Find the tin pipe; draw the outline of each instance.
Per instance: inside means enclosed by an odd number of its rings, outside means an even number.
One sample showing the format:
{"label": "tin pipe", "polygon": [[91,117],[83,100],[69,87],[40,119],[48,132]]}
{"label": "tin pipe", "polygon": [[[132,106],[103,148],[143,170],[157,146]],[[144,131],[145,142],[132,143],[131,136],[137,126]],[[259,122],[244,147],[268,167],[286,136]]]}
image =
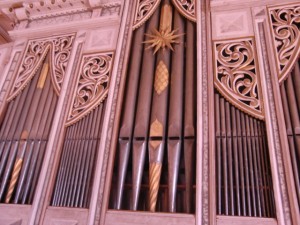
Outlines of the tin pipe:
{"label": "tin pipe", "polygon": [[[235,185],[235,190],[236,196],[237,197],[233,198],[233,203],[232,201],[233,207],[236,203],[236,208],[235,212],[233,209],[232,211],[234,214],[235,215],[241,216],[241,208],[240,189],[240,183],[239,181],[240,177],[239,170],[238,151],[238,146],[237,127],[237,120],[235,111],[236,111],[235,107],[233,106],[231,106],[231,115],[232,119],[231,120],[232,124],[233,148],[233,153],[234,167],[233,165],[234,170],[234,174],[233,174],[235,182],[232,182],[232,185]],[[232,195],[234,194],[232,189]],[[234,189],[234,186],[231,188]]]}

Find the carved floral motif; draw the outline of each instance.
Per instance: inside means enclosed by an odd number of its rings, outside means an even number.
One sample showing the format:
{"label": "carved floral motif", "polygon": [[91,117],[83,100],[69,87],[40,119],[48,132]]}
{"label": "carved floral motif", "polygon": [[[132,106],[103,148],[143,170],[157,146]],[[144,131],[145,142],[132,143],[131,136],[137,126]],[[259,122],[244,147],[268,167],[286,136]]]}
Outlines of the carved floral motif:
{"label": "carved floral motif", "polygon": [[298,57],[300,50],[300,5],[295,6],[283,6],[275,8],[270,9],[269,11],[272,33],[273,38],[277,61],[277,65],[279,77],[279,82],[282,82],[288,75]]}
{"label": "carved floral motif", "polygon": [[50,49],[51,54],[50,61],[51,74],[51,78],[55,91],[59,94],[62,82],[64,77],[65,71],[70,55],[74,38],[74,35],[69,35],[65,36],[56,37],[48,39],[36,40],[30,41],[27,46],[26,54],[24,56],[20,67],[9,96],[8,101],[10,101],[16,97],[26,86],[34,76],[41,65]]}
{"label": "carved floral motif", "polygon": [[258,76],[258,71],[255,52],[252,38],[247,40],[238,40],[231,42],[223,42],[215,44],[215,66],[216,66],[214,78],[214,82],[215,86],[224,97],[234,105],[243,111],[257,118],[261,119],[265,118],[262,111],[262,104],[260,86]]}
{"label": "carved floral motif", "polygon": [[196,22],[196,14],[195,9],[196,11],[195,4],[195,0],[172,0],[173,3],[177,9],[183,16],[192,21]]}
{"label": "carved floral motif", "polygon": [[149,19],[152,15],[156,9],[159,5],[160,4],[160,0],[140,0],[138,1],[137,2],[135,16],[134,20],[133,29],[135,29],[139,27]]}
{"label": "carved floral motif", "polygon": [[89,113],[102,102],[106,97],[109,89],[110,79],[110,75],[112,67],[113,55],[112,53],[103,53],[97,54],[87,55],[83,56],[81,65],[79,70],[80,74],[78,79],[76,92],[75,94],[66,125],[68,126],[73,124],[81,119]]}

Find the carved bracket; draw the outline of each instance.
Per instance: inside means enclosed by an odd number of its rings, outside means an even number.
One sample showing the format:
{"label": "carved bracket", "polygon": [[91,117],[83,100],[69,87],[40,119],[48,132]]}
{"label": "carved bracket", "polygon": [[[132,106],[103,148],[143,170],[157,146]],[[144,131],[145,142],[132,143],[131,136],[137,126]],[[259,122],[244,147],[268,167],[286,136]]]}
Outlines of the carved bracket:
{"label": "carved bracket", "polygon": [[160,0],[138,0],[136,4],[136,8],[133,26],[133,29],[135,29],[139,27],[145,23],[152,15],[160,4]]}
{"label": "carved bracket", "polygon": [[261,91],[259,79],[259,73],[256,53],[255,50],[254,41],[251,37],[247,39],[215,42],[214,46],[215,58],[215,62],[214,83],[219,92],[230,102],[241,110],[259,119],[264,119],[263,107],[261,95]]}
{"label": "carved bracket", "polygon": [[75,123],[84,117],[88,114],[103,101],[106,97],[109,89],[110,81],[110,74],[112,69],[113,57],[113,53],[109,52],[110,53],[100,53],[84,55],[79,69],[79,74],[78,78],[76,91],[74,96],[73,101],[66,124],[67,127]]}
{"label": "carved bracket", "polygon": [[51,79],[55,90],[58,95],[60,91],[68,61],[70,57],[72,47],[75,35],[67,35],[65,36],[54,37],[46,39],[36,40],[29,41],[20,67],[9,95],[8,100],[9,102],[13,99],[23,90],[33,77],[47,55],[50,49],[50,59]]}
{"label": "carved bracket", "polygon": [[280,83],[286,79],[292,68],[299,56],[300,52],[300,4],[296,5],[290,5],[278,6],[269,8],[269,17],[271,26],[271,30],[273,41],[274,52],[276,53],[277,69]]}
{"label": "carved bracket", "polygon": [[194,0],[172,0],[173,3],[177,10],[186,18],[194,22],[196,22],[196,1]]}

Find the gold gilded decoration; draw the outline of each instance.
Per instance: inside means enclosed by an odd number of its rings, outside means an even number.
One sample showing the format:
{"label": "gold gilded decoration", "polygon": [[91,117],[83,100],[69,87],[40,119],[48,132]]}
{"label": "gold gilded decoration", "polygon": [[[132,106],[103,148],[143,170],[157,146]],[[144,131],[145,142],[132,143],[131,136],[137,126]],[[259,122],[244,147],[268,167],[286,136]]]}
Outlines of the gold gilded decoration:
{"label": "gold gilded decoration", "polygon": [[21,168],[22,168],[23,160],[22,158],[19,158],[16,162],[14,166],[12,175],[8,190],[5,201],[5,203],[9,203],[15,188],[17,181],[18,180]]}
{"label": "gold gilded decoration", "polygon": [[172,30],[172,9],[170,5],[166,4],[162,7],[161,13],[160,24],[160,26],[159,31],[155,29],[152,32],[152,34],[145,34],[145,35],[150,38],[142,43],[148,44],[148,47],[145,49],[149,49],[154,48],[154,54],[160,49],[161,49],[165,50],[166,48],[170,49],[174,51],[172,44],[179,44],[178,37],[182,36],[184,34],[176,34],[177,30]]}
{"label": "gold gilded decoration", "polygon": [[152,15],[160,4],[160,0],[138,0],[136,4],[136,11],[134,20],[133,29],[136,29],[145,23]]}
{"label": "gold gilded decoration", "polygon": [[[5,201],[5,203],[9,203],[15,188],[17,181],[19,177],[23,162],[23,158],[20,157],[15,163],[13,170],[12,175],[8,189]],[[21,139],[19,148],[21,148],[23,149],[29,134],[27,130],[24,130],[21,134]]]}
{"label": "gold gilded decoration", "polygon": [[159,95],[165,90],[168,85],[169,81],[169,72],[167,67],[162,60],[161,60],[157,66],[155,75],[154,88],[158,95]]}
{"label": "gold gilded decoration", "polygon": [[41,73],[40,77],[38,81],[37,88],[42,89],[43,89],[46,79],[49,69],[49,65],[48,63],[44,63]]}
{"label": "gold gilded decoration", "polygon": [[77,84],[77,88],[66,124],[67,126],[71,125],[81,119],[89,113],[102,102],[106,98],[108,91],[110,83],[110,75],[112,67],[113,53],[97,53],[83,56],[81,65],[79,71],[79,75]]}
{"label": "gold gilded decoration", "polygon": [[274,50],[276,53],[277,68],[279,77],[279,83],[286,79],[297,59],[300,53],[300,29],[299,31],[300,23],[300,6],[299,4],[295,6],[281,6],[274,8],[269,9],[270,20],[273,39]]}
{"label": "gold gilded decoration", "polygon": [[[151,124],[150,129],[150,137],[162,137],[163,135],[163,126],[157,119]],[[162,141],[152,140],[150,142],[151,147],[155,150],[159,145],[161,142]]]}
{"label": "gold gilded decoration", "polygon": [[173,3],[178,11],[186,18],[194,22],[196,22],[196,13],[195,0],[172,0]]}
{"label": "gold gilded decoration", "polygon": [[161,11],[160,24],[160,30],[169,30],[170,32],[172,25],[172,7],[168,4],[164,4],[162,7]]}
{"label": "gold gilded decoration", "polygon": [[59,94],[60,90],[63,80],[67,64],[69,60],[72,47],[75,36],[73,35],[68,35],[66,36],[53,37],[48,39],[42,39],[29,41],[27,46],[26,53],[23,58],[12,88],[9,95],[8,100],[9,102],[13,99],[23,90],[33,77],[42,64],[49,50],[50,50],[51,54],[50,60],[51,78],[54,88],[57,94]]}
{"label": "gold gilded decoration", "polygon": [[161,174],[161,170],[162,166],[161,163],[150,163],[149,174],[149,188],[150,188],[149,192],[150,206],[150,210],[151,212],[155,212],[159,187],[160,178]]}
{"label": "gold gilded decoration", "polygon": [[238,108],[247,113],[259,119],[264,119],[262,107],[261,92],[258,75],[258,71],[255,52],[252,39],[243,39],[230,42],[227,41],[215,44],[215,66],[214,83],[219,92],[229,101]]}

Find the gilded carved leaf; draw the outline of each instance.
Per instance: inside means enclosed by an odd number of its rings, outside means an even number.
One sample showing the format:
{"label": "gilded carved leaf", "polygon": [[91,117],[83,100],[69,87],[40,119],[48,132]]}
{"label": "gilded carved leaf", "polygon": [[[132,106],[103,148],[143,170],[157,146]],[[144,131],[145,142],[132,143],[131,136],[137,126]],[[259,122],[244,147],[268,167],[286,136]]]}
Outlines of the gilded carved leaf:
{"label": "gilded carved leaf", "polygon": [[66,36],[53,37],[48,39],[33,40],[28,43],[27,48],[16,77],[8,99],[9,102],[13,99],[23,90],[33,77],[41,66],[50,49],[51,55],[50,59],[51,77],[52,81],[55,91],[59,94],[62,83],[67,65],[69,60],[74,38],[74,35],[68,35]]}
{"label": "gilded carved leaf", "polygon": [[238,40],[231,42],[221,42],[215,44],[215,68],[214,83],[219,92],[229,101],[238,108],[247,113],[257,118],[262,119],[264,118],[262,107],[261,93],[258,73],[259,71],[257,67],[256,57],[252,38],[247,40]]}
{"label": "gilded carved leaf", "polygon": [[139,27],[147,21],[152,15],[160,4],[160,0],[138,0],[136,4],[136,9],[134,21],[133,25],[133,29],[135,29]]}
{"label": "gilded carved leaf", "polygon": [[278,6],[274,8],[269,9],[270,20],[274,46],[274,49],[276,53],[278,74],[279,76],[279,83],[286,79],[288,75],[296,61],[299,55],[300,51],[300,5],[292,6],[286,6]]}
{"label": "gilded carved leaf", "polygon": [[196,11],[195,13],[196,7],[195,7],[196,5],[195,0],[172,0],[173,3],[178,11],[185,17],[190,20],[194,22],[196,22]]}
{"label": "gilded carved leaf", "polygon": [[75,94],[66,125],[69,126],[81,119],[89,113],[102,102],[106,97],[108,92],[110,81],[110,76],[112,65],[113,57],[113,53],[102,53],[100,54],[95,54],[87,55],[83,56],[81,65],[79,71],[79,75],[76,92]]}

